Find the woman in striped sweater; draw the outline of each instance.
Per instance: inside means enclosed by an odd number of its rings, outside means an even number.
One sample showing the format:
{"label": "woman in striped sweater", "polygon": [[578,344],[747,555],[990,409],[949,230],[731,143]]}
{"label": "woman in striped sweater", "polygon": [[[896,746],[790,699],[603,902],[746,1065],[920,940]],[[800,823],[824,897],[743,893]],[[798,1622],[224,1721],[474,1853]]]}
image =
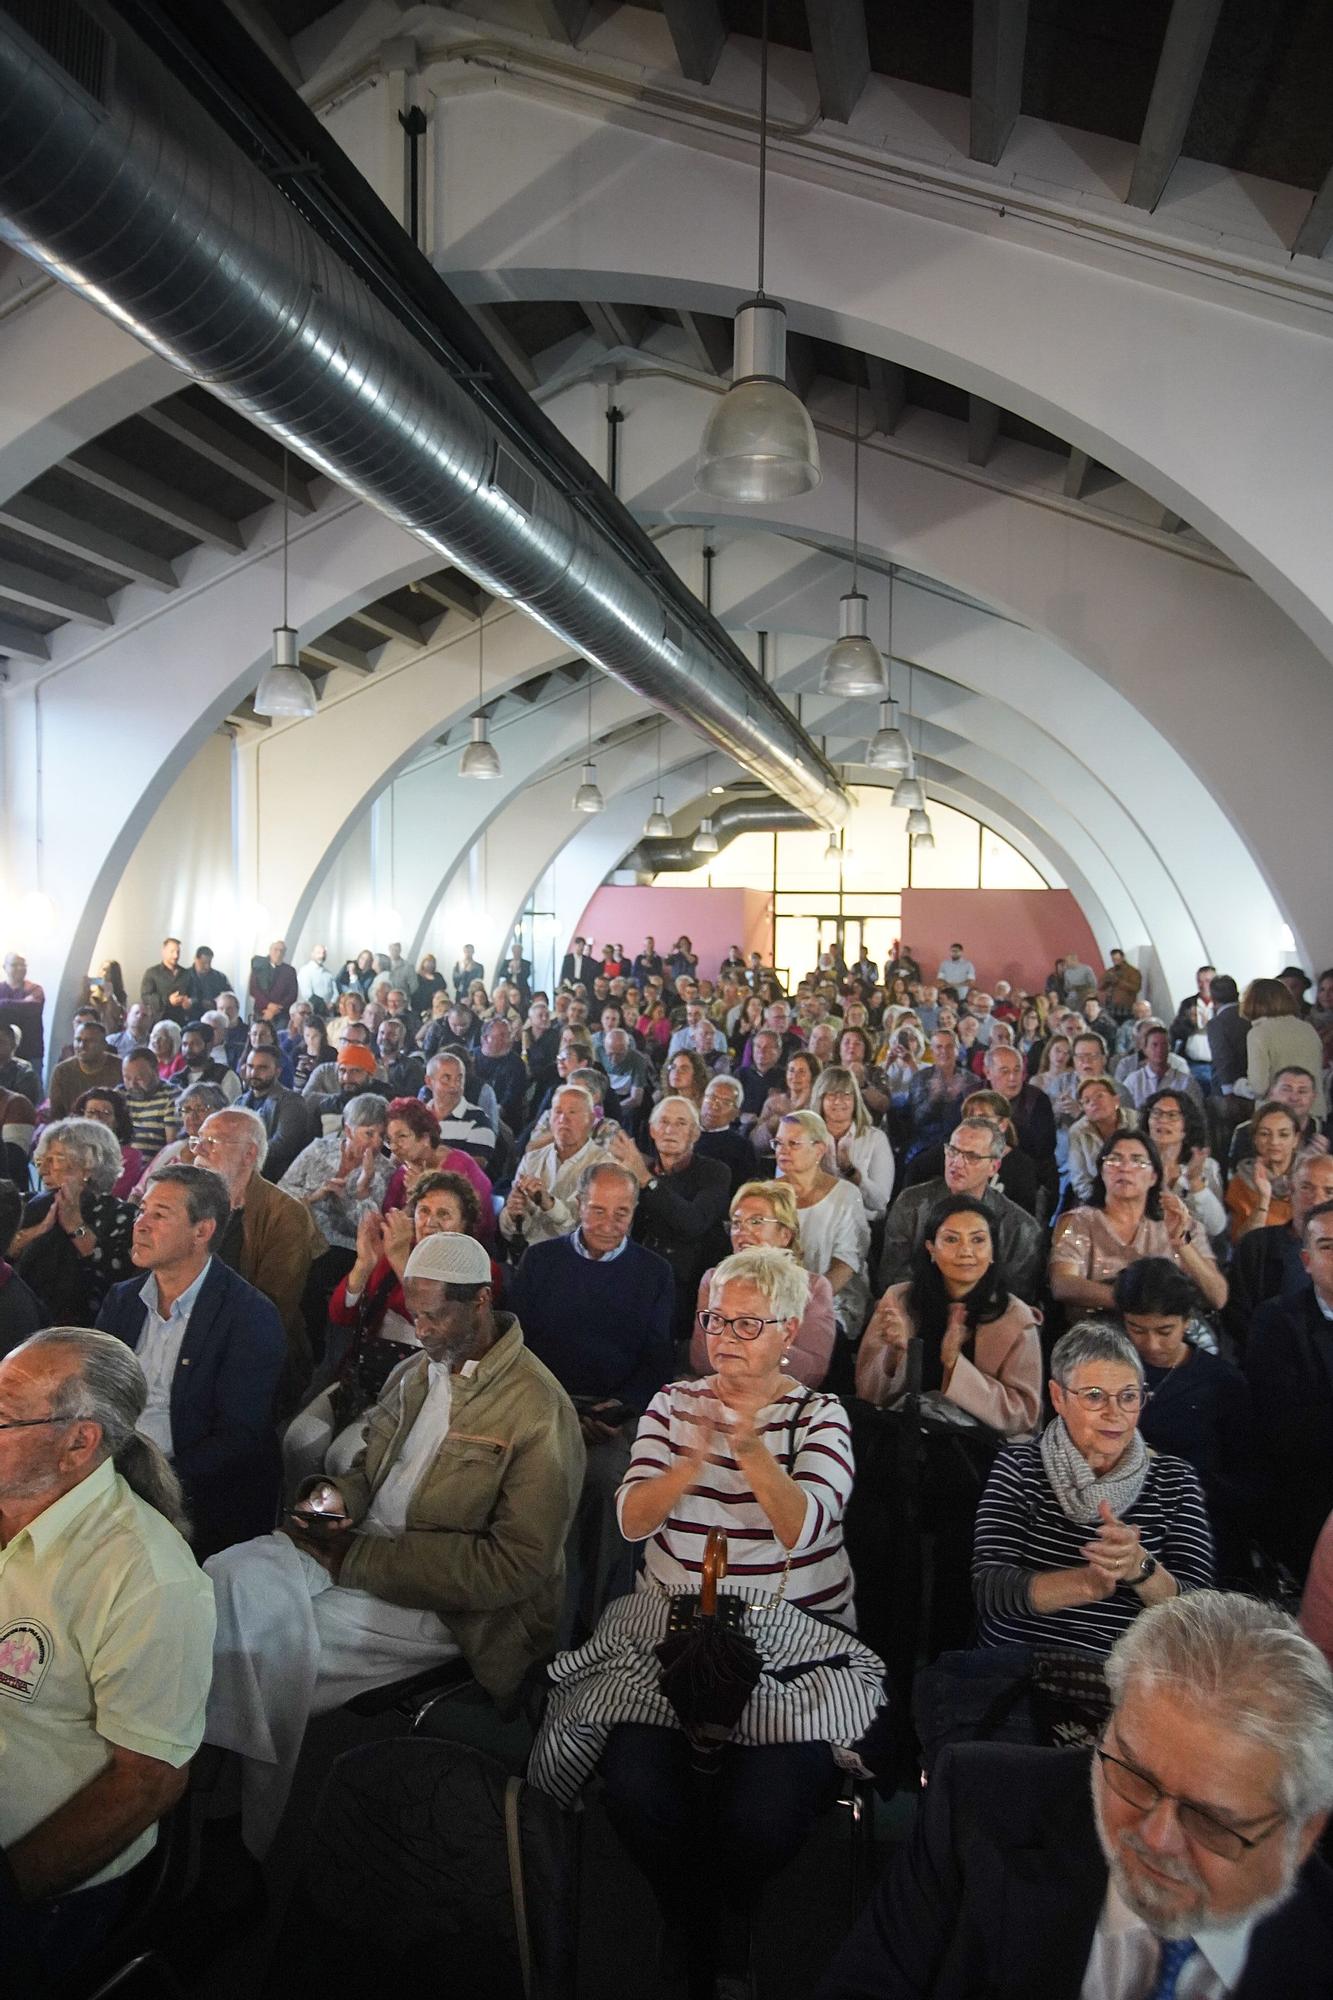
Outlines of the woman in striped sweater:
{"label": "woman in striped sweater", "polygon": [[[711,1305],[698,1315],[713,1372],[701,1380],[677,1382],[657,1393],[640,1423],[627,1473],[617,1496],[618,1518],[627,1539],[647,1542],[642,1588],[697,1589],[707,1533],[718,1526],[728,1535],[728,1589],[762,1600],[784,1590],[785,1600],[852,1628],[852,1580],[840,1527],[854,1477],[849,1428],[838,1399],[803,1387],[784,1367],[807,1304],[808,1276],[787,1252],[759,1247],[722,1260],[712,1275]],[[702,1844],[692,1822],[694,1792],[688,1738],[679,1729],[627,1723],[612,1730],[601,1765],[608,1813],[621,1839],[654,1888],[670,1931],[688,1929],[691,1911],[713,1908],[718,1972],[743,1971],[748,1951],[748,1919],[763,1884],[797,1853],[813,1820],[836,1796],[840,1777],[828,1743],[801,1743],[762,1747],[727,1745],[712,1781],[712,1837]]]}
{"label": "woman in striped sweater", "polygon": [[1008,1447],[998,1456],[978,1509],[973,1548],[973,1585],[982,1647],[1012,1643],[1079,1648],[1105,1655],[1143,1607],[1213,1583],[1212,1541],[1197,1473],[1182,1459],[1150,1452],[1137,1432],[1145,1395],[1143,1365],[1126,1335],[1102,1324],[1084,1321],[1070,1329],[1054,1347],[1050,1393],[1056,1416],[1039,1439]]}

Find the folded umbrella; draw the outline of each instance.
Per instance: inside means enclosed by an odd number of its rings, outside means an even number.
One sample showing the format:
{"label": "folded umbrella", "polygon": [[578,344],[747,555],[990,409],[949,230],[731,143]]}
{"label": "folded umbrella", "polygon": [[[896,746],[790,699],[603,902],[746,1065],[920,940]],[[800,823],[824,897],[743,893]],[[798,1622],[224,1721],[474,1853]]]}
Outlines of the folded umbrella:
{"label": "folded umbrella", "polygon": [[716,1751],[730,1739],[762,1672],[761,1656],[744,1630],[745,1602],[737,1597],[719,1598],[717,1585],[726,1572],[726,1537],[721,1529],[712,1529],[706,1540],[700,1593],[674,1600],[667,1635],[654,1650],[661,1664],[660,1688],[697,1751]]}

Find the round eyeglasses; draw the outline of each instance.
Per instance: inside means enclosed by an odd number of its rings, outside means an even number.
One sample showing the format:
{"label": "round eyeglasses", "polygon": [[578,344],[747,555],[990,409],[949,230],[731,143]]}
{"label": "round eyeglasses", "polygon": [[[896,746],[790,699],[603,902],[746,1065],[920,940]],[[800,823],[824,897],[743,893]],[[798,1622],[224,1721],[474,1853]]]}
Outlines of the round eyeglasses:
{"label": "round eyeglasses", "polygon": [[777,1318],[765,1318],[753,1315],[741,1315],[729,1318],[714,1310],[703,1310],[696,1314],[697,1323],[705,1335],[716,1337],[730,1330],[741,1341],[752,1341],[758,1339],[766,1326],[783,1324]]}

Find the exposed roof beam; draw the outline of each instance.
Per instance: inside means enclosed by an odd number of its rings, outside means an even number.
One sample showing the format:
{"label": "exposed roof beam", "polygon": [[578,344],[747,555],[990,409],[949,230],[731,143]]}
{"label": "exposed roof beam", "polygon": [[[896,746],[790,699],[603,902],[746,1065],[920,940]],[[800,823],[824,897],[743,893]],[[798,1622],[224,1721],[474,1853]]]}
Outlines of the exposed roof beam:
{"label": "exposed roof beam", "polygon": [[906,374],[902,366],[872,355],[866,355],[864,359],[867,379],[876,429],[887,435],[893,436],[906,404]]}
{"label": "exposed roof beam", "polygon": [[1000,408],[995,404],[979,396],[968,394],[968,439],[967,454],[969,463],[982,467],[988,463],[999,434]]}
{"label": "exposed roof beam", "polygon": [[531,358],[503,321],[493,306],[476,304],[468,307],[470,315],[500,355],[511,371],[530,392],[538,386],[538,377]]}
{"label": "exposed roof beam", "polygon": [[1083,495],[1091,467],[1090,455],[1072,446],[1063,480],[1063,492],[1066,497],[1079,500]]}
{"label": "exposed roof beam", "polygon": [[549,36],[576,45],[584,30],[591,7],[591,0],[536,0],[537,11]]}
{"label": "exposed roof beam", "polygon": [[308,659],[319,663],[327,670],[343,668],[364,676],[374,674],[374,664],[365,651],[329,634],[301,645],[300,652],[302,664]]}
{"label": "exposed roof beam", "polygon": [[232,553],[243,552],[244,543],[237,527],[217,511],[192,498],[94,444],[61,461],[62,470],[201,541]]}
{"label": "exposed roof beam", "polygon": [[1160,510],[1158,525],[1161,531],[1168,534],[1176,534],[1184,524],[1183,516],[1167,506],[1163,505]]}
{"label": "exposed roof beam", "polygon": [[1180,152],[1222,6],[1222,0],[1173,0],[1126,201],[1128,205],[1148,210],[1156,209]]}
{"label": "exposed roof beam", "polygon": [[970,142],[971,158],[994,165],[999,162],[1020,111],[1029,0],[973,0]]}
{"label": "exposed roof beam", "polygon": [[416,648],[423,646],[427,635],[420,625],[402,613],[380,602],[375,602],[362,607],[350,615],[352,619],[387,640],[400,640]]}
{"label": "exposed roof beam", "polygon": [[38,665],[48,663],[50,656],[50,648],[47,640],[42,634],[0,617],[0,654],[27,661]]}
{"label": "exposed roof beam", "polygon": [[645,309],[637,306],[610,305],[595,301],[579,301],[580,307],[601,344],[607,348],[621,347],[638,348],[647,329],[649,315]]}
{"label": "exposed roof beam", "polygon": [[0,596],[65,619],[102,628],[109,627],[114,621],[108,600],[93,591],[46,576],[23,565],[0,559]]}
{"label": "exposed roof beam", "polygon": [[[143,410],[140,418],[154,429],[189,448],[210,463],[230,473],[272,501],[283,502],[283,470],[281,453],[276,458],[237,436],[205,414],[183,404],[170,402]],[[306,516],[313,512],[313,503],[305,480],[288,474],[288,503],[293,514]]]}
{"label": "exposed roof beam", "polygon": [[663,0],[663,8],[682,74],[689,80],[702,84],[709,83],[726,42],[727,30],[718,0]]}
{"label": "exposed roof beam", "polygon": [[448,571],[417,580],[410,585],[412,591],[427,598],[447,611],[458,611],[472,620],[480,617],[490,600],[485,592],[473,582],[458,572]]}
{"label": "exposed roof beam", "polygon": [[695,353],[696,363],[704,372],[719,375],[731,367],[733,353],[731,332],[710,316],[701,315],[682,309],[675,309],[676,316]]}
{"label": "exposed roof beam", "polygon": [[1331,170],[1313,199],[1292,246],[1293,254],[1318,258],[1323,256],[1333,234],[1333,170]]}
{"label": "exposed roof beam", "polygon": [[806,15],[814,57],[822,117],[846,124],[871,75],[864,0],[806,0]]}
{"label": "exposed roof beam", "polygon": [[0,525],[10,527],[43,544],[111,570],[127,579],[158,589],[173,590],[179,586],[173,566],[163,557],[142,549],[119,536],[87,523],[21,491],[0,504]]}

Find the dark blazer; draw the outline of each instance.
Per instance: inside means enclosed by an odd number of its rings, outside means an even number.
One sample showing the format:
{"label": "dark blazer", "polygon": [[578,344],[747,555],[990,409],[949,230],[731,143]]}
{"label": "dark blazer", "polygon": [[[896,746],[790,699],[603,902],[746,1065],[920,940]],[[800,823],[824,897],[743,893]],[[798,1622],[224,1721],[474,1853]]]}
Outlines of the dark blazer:
{"label": "dark blazer", "polygon": [[[274,1423],[275,1400],[287,1356],[287,1340],[279,1314],[269,1299],[214,1257],[196,1300],[180,1350],[171,1393],[171,1418],[175,1468],[182,1482],[193,1527],[191,1543],[200,1561],[228,1546],[272,1530],[276,1520],[281,1466]],[[108,1292],[96,1323],[137,1350],[144,1328],[147,1310],[139,1296],[145,1277],[138,1275]]]}
{"label": "dark blazer", "polygon": [[594,960],[587,952],[576,956],[573,952],[565,954],[562,962],[560,974],[560,984],[570,984],[581,983],[590,989],[594,978],[600,969],[601,960]]}
{"label": "dark blazer", "polygon": [[1333,1508],[1333,1325],[1321,1312],[1309,1280],[1302,1287],[1262,1304],[1254,1314],[1242,1363],[1252,1397],[1257,1435],[1269,1460],[1271,1483],[1266,1516],[1272,1550],[1303,1578],[1323,1523]]}
{"label": "dark blazer", "polygon": [[698,1285],[714,1251],[714,1232],[728,1212],[731,1183],[729,1169],[721,1160],[710,1158],[696,1151],[682,1169],[657,1179],[655,1186],[643,1188],[636,1210],[633,1228],[634,1239],[667,1259],[675,1279],[674,1328],[676,1340],[689,1340]]}
{"label": "dark blazer", "polygon": [[[1092,1818],[1087,1751],[972,1744],[944,1751],[919,1807],[911,1839],[882,1877],[868,1906],[817,1990],[819,2000],[1077,2000],[1106,1894],[1107,1873]],[[1333,1872],[1316,1856],[1307,1861],[1292,1900],[1257,1926],[1234,2000],[1327,2000],[1333,1949]]]}
{"label": "dark blazer", "polygon": [[1214,1085],[1233,1084],[1246,1076],[1248,1064],[1246,1046],[1251,1024],[1241,1016],[1237,1003],[1228,1003],[1215,1012],[1206,1029],[1212,1060]]}

